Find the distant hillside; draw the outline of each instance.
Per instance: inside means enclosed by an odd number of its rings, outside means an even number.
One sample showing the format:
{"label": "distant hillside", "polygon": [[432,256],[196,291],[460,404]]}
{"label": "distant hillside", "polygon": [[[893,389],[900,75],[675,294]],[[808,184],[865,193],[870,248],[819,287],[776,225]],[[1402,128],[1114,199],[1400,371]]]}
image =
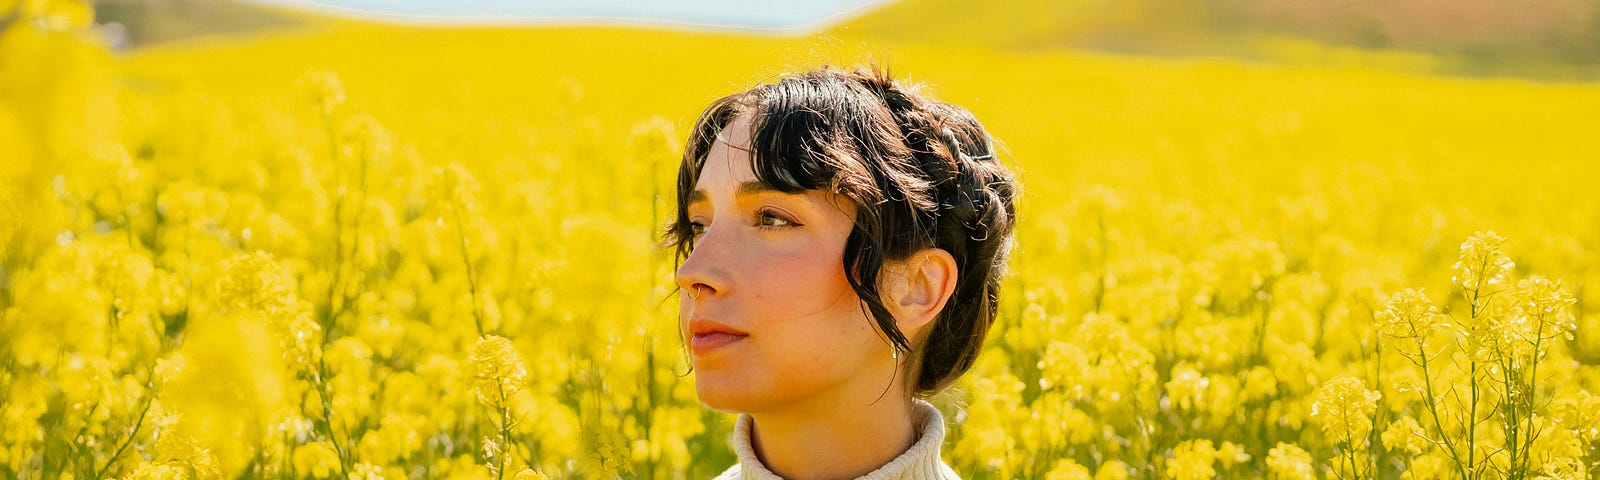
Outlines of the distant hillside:
{"label": "distant hillside", "polygon": [[[1456,75],[1509,76],[1551,80],[1600,80],[1600,0],[1230,0],[1197,2],[1190,0],[1015,0],[1000,2],[977,0],[902,0],[891,2],[827,29],[824,34],[879,43],[953,45],[1019,51],[1070,49],[1157,56],[1222,56],[1277,63],[1345,64]],[[95,4],[96,23],[122,25],[108,29],[126,48],[203,35],[236,33],[329,21],[360,21],[328,17],[318,13],[230,0],[101,0]]]}
{"label": "distant hillside", "polygon": [[291,26],[299,23],[292,15],[279,10],[239,2],[222,0],[100,0],[94,4],[96,23],[107,25],[116,24],[122,27],[112,27],[112,31],[122,30],[121,47],[132,47],[197,36],[239,33],[268,28]]}
{"label": "distant hillside", "polygon": [[1600,0],[1278,0],[1239,0],[1196,2],[1187,0],[1014,0],[1000,3],[977,0],[904,0],[890,4],[833,28],[835,34],[921,43],[931,42],[1019,49],[1070,48],[1134,54],[1185,56],[1221,55],[1268,61],[1295,60],[1321,45],[1335,49],[1320,56],[1340,56],[1350,51],[1419,52],[1437,58],[1432,65],[1442,73],[1477,75],[1509,75],[1556,79],[1600,79]]}

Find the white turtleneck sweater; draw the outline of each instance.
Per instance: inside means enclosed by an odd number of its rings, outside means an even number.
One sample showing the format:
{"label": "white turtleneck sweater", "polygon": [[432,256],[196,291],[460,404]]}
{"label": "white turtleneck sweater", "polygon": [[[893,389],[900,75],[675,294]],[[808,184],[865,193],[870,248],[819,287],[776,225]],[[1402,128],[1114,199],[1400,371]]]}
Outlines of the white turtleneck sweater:
{"label": "white turtleneck sweater", "polygon": [[[921,428],[918,440],[906,451],[885,465],[861,477],[857,480],[960,480],[959,476],[941,460],[940,454],[945,432],[942,416],[936,408],[922,400],[914,400],[913,408]],[[737,420],[730,442],[739,460],[738,464],[719,475],[715,480],[784,480],[760,462],[755,453],[751,443],[752,416],[742,413]]]}

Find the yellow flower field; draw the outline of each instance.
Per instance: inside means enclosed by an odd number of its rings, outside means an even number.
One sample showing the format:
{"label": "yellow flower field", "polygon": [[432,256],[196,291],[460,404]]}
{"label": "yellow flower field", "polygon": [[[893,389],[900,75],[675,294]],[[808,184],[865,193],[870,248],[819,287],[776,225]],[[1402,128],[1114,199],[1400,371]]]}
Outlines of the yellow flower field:
{"label": "yellow flower field", "polygon": [[1600,472],[1600,156],[1600,84],[1451,78],[1386,67],[1394,56],[1300,45],[1309,61],[1292,65],[881,42],[841,26],[821,35],[786,37],[601,27],[491,28],[407,27],[326,19],[254,36],[178,42],[113,54],[91,36],[87,7],[71,1],[0,3],[0,120],[0,473],[8,478],[709,478],[735,462],[725,442],[734,417],[700,407],[677,328],[670,253],[657,247],[685,130],[709,101],[794,69],[875,61],[972,110],[1000,140],[1023,185],[1018,240],[998,322],[976,367],[957,387],[932,400],[952,423],[944,458],[966,478],[1357,478],[1586,479]]}

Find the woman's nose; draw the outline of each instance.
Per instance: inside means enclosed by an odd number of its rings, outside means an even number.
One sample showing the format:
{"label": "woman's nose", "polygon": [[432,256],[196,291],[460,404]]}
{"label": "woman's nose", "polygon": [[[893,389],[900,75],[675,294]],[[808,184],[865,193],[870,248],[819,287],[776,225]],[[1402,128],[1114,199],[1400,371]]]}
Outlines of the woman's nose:
{"label": "woman's nose", "polygon": [[729,286],[724,252],[728,247],[721,236],[709,229],[698,238],[690,254],[678,268],[675,273],[676,281],[679,288],[693,300],[698,301],[707,297],[725,293]]}

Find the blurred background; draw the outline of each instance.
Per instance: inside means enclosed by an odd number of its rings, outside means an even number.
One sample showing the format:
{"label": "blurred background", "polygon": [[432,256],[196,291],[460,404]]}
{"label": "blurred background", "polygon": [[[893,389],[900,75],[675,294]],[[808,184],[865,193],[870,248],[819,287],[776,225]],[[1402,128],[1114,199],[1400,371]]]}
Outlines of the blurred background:
{"label": "blurred background", "polygon": [[820,65],[879,65],[936,98],[970,109],[992,134],[1023,185],[1015,248],[995,324],[976,365],[955,387],[931,398],[950,424],[943,459],[968,478],[1550,478],[1598,478],[1600,434],[1600,180],[1600,0],[824,1],[457,1],[0,0],[0,476],[11,478],[710,478],[735,462],[726,442],[735,417],[700,406],[678,328],[673,256],[660,247],[684,136],[703,108],[719,97]]}
{"label": "blurred background", "polygon": [[359,1],[322,2],[302,1],[107,0],[96,3],[95,22],[108,26],[106,33],[114,47],[129,48],[203,35],[232,34],[311,23],[299,11],[417,24],[605,24],[734,30],[779,35],[804,36],[833,29],[857,32],[884,41],[951,42],[1019,50],[1072,49],[1159,56],[1223,56],[1262,61],[1303,60],[1284,43],[1307,42],[1366,50],[1426,53],[1440,57],[1431,67],[1446,74],[1579,80],[1593,78],[1600,56],[1600,6],[1586,0],[1557,0],[1448,2],[1429,0],[1363,1],[1241,0],[1194,2],[1161,0],[1107,1],[1020,1],[996,5],[960,0],[781,2],[744,2],[701,0],[682,2],[610,1],[465,2]]}

